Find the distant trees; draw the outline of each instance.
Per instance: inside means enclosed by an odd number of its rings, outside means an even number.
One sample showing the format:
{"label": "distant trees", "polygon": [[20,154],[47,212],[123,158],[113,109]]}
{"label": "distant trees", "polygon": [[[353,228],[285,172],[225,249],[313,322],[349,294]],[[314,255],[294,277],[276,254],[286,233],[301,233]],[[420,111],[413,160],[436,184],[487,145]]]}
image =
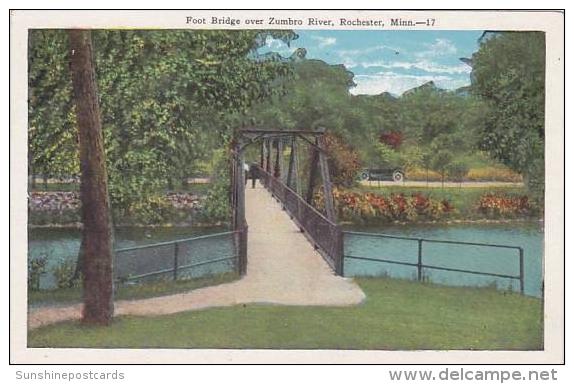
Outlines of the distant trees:
{"label": "distant trees", "polygon": [[480,145],[495,158],[524,176],[531,192],[541,199],[543,195],[544,185],[544,124],[545,102],[545,35],[541,32],[500,32],[482,43],[479,49],[472,57],[472,92],[487,102],[489,107],[488,112],[484,117],[485,122],[479,131]]}

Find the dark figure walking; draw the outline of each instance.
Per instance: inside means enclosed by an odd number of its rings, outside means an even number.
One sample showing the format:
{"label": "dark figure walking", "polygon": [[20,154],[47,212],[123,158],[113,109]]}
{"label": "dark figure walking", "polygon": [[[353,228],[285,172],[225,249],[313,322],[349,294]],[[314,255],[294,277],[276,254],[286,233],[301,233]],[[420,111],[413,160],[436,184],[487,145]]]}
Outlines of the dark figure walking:
{"label": "dark figure walking", "polygon": [[255,164],[251,164],[249,168],[249,174],[251,178],[252,182],[252,188],[254,189],[256,184],[256,180],[258,177],[258,172],[257,165]]}

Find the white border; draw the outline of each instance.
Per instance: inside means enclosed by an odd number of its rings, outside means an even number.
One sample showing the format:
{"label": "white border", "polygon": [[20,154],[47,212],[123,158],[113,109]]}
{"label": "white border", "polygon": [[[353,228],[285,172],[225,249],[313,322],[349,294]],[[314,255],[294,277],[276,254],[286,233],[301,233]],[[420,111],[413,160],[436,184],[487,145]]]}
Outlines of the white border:
{"label": "white border", "polygon": [[[546,116],[546,171],[545,272],[545,351],[530,352],[413,351],[409,352],[381,351],[209,350],[148,350],[42,349],[26,348],[26,225],[27,107],[26,103],[27,81],[27,28],[75,28],[79,27],[102,28],[189,28],[184,19],[191,11],[155,11],[13,11],[11,19],[11,128],[11,212],[10,233],[12,249],[10,253],[11,293],[10,321],[11,325],[11,361],[17,363],[275,363],[443,363],[560,363],[563,359],[563,267],[564,244],[563,231],[564,184],[563,175],[564,154],[563,149],[563,113],[564,87],[563,16],[558,13],[513,12],[401,11],[376,12],[372,11],[193,11],[193,15],[209,17],[214,14],[247,19],[255,16],[284,15],[303,18],[311,13],[318,17],[380,18],[422,16],[439,20],[433,30],[460,30],[465,29],[488,30],[540,30],[546,32],[547,51]],[[317,27],[297,26],[285,29],[321,29]]]}

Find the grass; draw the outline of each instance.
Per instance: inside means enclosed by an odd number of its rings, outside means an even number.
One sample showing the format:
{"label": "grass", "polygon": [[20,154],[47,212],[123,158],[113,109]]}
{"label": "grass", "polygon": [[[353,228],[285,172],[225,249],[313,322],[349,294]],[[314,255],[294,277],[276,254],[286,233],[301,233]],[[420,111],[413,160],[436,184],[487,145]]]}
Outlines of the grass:
{"label": "grass", "polygon": [[381,194],[397,194],[402,193],[406,195],[410,195],[416,193],[420,193],[438,200],[447,200],[454,206],[457,211],[457,216],[467,218],[471,218],[476,215],[474,206],[483,194],[488,193],[527,195],[528,193],[526,187],[477,187],[447,188],[423,187],[401,186],[384,186],[380,187],[372,186],[361,186],[350,189],[359,193],[370,192]]}
{"label": "grass", "polygon": [[[168,280],[129,285],[119,285],[114,296],[118,300],[127,300],[148,298],[184,292],[203,287],[220,284],[236,280],[238,277],[237,273],[225,273],[219,275],[208,277],[174,281]],[[29,291],[28,296],[28,304],[31,306],[40,306],[58,304],[67,304],[80,302],[82,299],[82,290],[78,287],[55,289],[35,291]]]}
{"label": "grass", "polygon": [[368,296],[362,305],[347,307],[317,307],[262,305],[245,305],[188,312],[158,317],[118,317],[111,327],[87,327],[74,322],[61,323],[30,331],[28,335],[28,347],[152,348],[198,348],[355,349],[408,350],[432,349],[495,350],[542,350],[541,300],[486,288],[467,288],[451,287],[385,278],[362,278],[356,280]]}

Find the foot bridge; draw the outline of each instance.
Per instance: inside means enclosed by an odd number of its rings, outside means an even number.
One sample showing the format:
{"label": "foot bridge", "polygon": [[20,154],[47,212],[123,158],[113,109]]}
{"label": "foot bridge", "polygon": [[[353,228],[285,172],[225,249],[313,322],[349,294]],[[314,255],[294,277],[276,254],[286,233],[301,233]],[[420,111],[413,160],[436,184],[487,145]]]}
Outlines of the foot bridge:
{"label": "foot bridge", "polygon": [[[164,243],[116,250],[115,273],[117,282],[143,279],[156,276],[167,276],[176,279],[187,271],[211,262],[233,262],[243,277],[233,282],[193,290],[188,292],[139,300],[121,300],[115,302],[115,315],[155,316],[208,308],[253,303],[265,303],[286,305],[339,306],[356,305],[364,300],[365,294],[352,280],[342,277],[343,269],[342,232],[336,223],[332,200],[325,198],[326,213],[312,206],[313,192],[320,172],[326,196],[331,196],[327,161],[323,148],[322,132],[243,130],[232,151],[232,195],[233,231]],[[29,308],[28,323],[30,329],[61,321],[81,318],[82,304],[65,306]],[[193,259],[200,243],[213,238],[232,239],[234,253],[229,257],[198,262]],[[253,143],[259,143],[260,163],[252,167],[259,181],[246,184],[244,153]],[[310,166],[304,166],[307,174],[306,198],[301,197],[302,183],[298,182],[302,175],[298,168],[301,164],[297,156],[297,141],[304,141],[310,148],[307,154]],[[291,147],[288,162],[285,158],[285,144]]]}
{"label": "foot bridge", "polygon": [[[264,187],[278,203],[285,215],[291,219],[302,236],[298,237],[299,241],[306,239],[337,276],[344,276],[343,232],[337,223],[327,158],[324,131],[288,130],[284,131],[253,129],[242,129],[234,143],[232,162],[232,196],[233,228],[240,234],[239,271],[245,274],[248,261],[247,241],[248,225],[258,224],[246,219],[246,194],[261,194],[252,190]],[[246,166],[244,158],[246,150],[251,146],[258,150],[259,161]],[[257,228],[272,235],[276,232],[272,221],[264,228]],[[314,200],[320,200],[321,207],[314,206]],[[307,150],[300,154],[301,143]],[[265,210],[265,206],[248,208]],[[319,196],[314,195],[318,189]]]}

